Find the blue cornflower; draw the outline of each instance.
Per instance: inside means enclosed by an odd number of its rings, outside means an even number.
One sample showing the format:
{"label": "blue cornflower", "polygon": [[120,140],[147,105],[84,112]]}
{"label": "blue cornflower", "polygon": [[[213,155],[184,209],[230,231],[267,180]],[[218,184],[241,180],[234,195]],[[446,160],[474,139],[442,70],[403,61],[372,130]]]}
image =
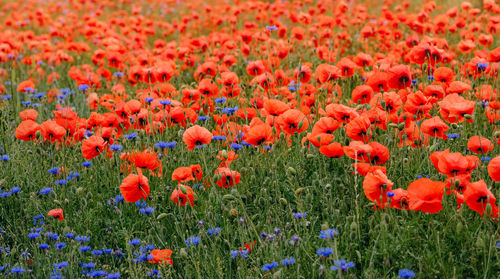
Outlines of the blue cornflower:
{"label": "blue cornflower", "polygon": [[59,263],[54,263],[54,268],[59,269],[61,269],[66,267],[70,264],[66,261]]}
{"label": "blue cornflower", "polygon": [[166,143],[167,147],[171,149],[175,148],[176,144],[176,141],[171,141],[173,142],[168,142]]}
{"label": "blue cornflower", "polygon": [[12,95],[3,95],[3,99],[8,100],[10,100],[12,97]]}
{"label": "blue cornflower", "polygon": [[134,246],[139,245],[141,243],[141,239],[134,239],[130,241],[129,240],[128,244]]}
{"label": "blue cornflower", "polygon": [[79,249],[81,252],[86,252],[91,250],[91,247],[89,246],[80,246]]}
{"label": "blue cornflower", "polygon": [[333,253],[333,250],[330,248],[321,248],[316,251],[316,253],[320,256],[325,257]]}
{"label": "blue cornflower", "polygon": [[25,272],[25,269],[20,267],[12,267],[11,270],[12,273],[17,274],[21,274]]}
{"label": "blue cornflower", "polygon": [[224,108],[222,111],[222,113],[229,115],[231,115],[235,113],[239,108],[237,107],[233,107],[235,108]]}
{"label": "blue cornflower", "polygon": [[57,174],[59,170],[59,167],[56,167],[49,169],[48,172],[54,175],[58,175]]}
{"label": "blue cornflower", "polygon": [[49,245],[45,243],[41,243],[43,244],[39,244],[39,248],[42,249],[48,249],[49,247]]}
{"label": "blue cornflower", "polygon": [[232,259],[233,257],[233,259],[237,257],[238,256],[240,251],[236,250],[231,250],[230,253]]}
{"label": "blue cornflower", "polygon": [[2,158],[3,161],[9,161],[10,160],[10,156],[8,155],[3,155]]}
{"label": "blue cornflower", "polygon": [[84,167],[89,167],[93,164],[91,162],[85,161],[87,162],[83,162],[82,165]]}
{"label": "blue cornflower", "polygon": [[272,31],[276,30],[279,28],[276,26],[266,26],[266,29]]}
{"label": "blue cornflower", "polygon": [[22,101],[21,104],[25,106],[29,106],[31,103],[31,101]]}
{"label": "blue cornflower", "polygon": [[167,106],[165,105],[170,105],[171,103],[171,101],[169,100],[161,100],[158,102],[162,105]]}
{"label": "blue cornflower", "polygon": [[105,277],[103,278],[106,279],[117,279],[121,277],[121,274],[118,272],[114,273],[110,273]]}
{"label": "blue cornflower", "polygon": [[248,258],[248,253],[250,252],[246,249],[242,249],[241,251],[240,249],[240,256],[243,258]]}
{"label": "blue cornflower", "polygon": [[106,271],[102,270],[93,270],[95,271],[91,271],[89,274],[89,277],[101,277],[106,275]]}
{"label": "blue cornflower", "polygon": [[284,266],[288,266],[294,264],[296,262],[294,258],[292,257],[288,258],[286,258],[281,260],[281,262]]}
{"label": "blue cornflower", "polygon": [[112,253],[112,249],[110,249],[104,248],[103,251],[105,254],[111,254]]}
{"label": "blue cornflower", "polygon": [[90,237],[86,236],[82,236],[78,235],[75,237],[75,241],[76,240],[80,242],[90,242]]}
{"label": "blue cornflower", "polygon": [[307,215],[307,213],[292,213],[293,217],[298,219],[305,218]]}
{"label": "blue cornflower", "polygon": [[221,231],[221,228],[219,227],[215,227],[217,228],[209,228],[207,231],[207,235],[210,237],[218,235]]}
{"label": "blue cornflower", "polygon": [[54,245],[56,249],[57,248],[59,250],[65,247],[66,247],[66,243],[62,242],[58,243],[57,243]]}
{"label": "blue cornflower", "polygon": [[233,149],[236,150],[240,150],[243,146],[237,143],[233,143],[229,146]]}
{"label": "blue cornflower", "polygon": [[38,99],[43,97],[45,94],[44,92],[41,92],[33,95],[34,98],[38,98]]}
{"label": "blue cornflower", "polygon": [[155,209],[154,207],[147,207],[145,208],[140,208],[139,212],[142,214],[149,215],[153,213],[154,213]]}
{"label": "blue cornflower", "polygon": [[74,236],[74,234],[72,233],[68,233],[64,235],[68,238],[73,238]]}
{"label": "blue cornflower", "polygon": [[344,272],[346,271],[350,268],[354,267],[356,265],[352,262],[347,262],[346,260],[342,259],[340,260],[335,261],[333,266],[331,266],[330,270],[341,270],[339,271]]}
{"label": "blue cornflower", "polygon": [[40,194],[45,195],[50,194],[51,191],[52,193],[52,188],[42,188],[44,189],[40,190]]}
{"label": "blue cornflower", "polygon": [[129,140],[133,140],[137,137],[137,133],[133,132],[133,133],[125,135],[125,137]]}
{"label": "blue cornflower", "polygon": [[192,236],[188,238],[185,241],[187,245],[192,246],[190,245],[195,245],[200,243],[200,238],[196,236]]}
{"label": "blue cornflower", "polygon": [[151,97],[146,97],[144,100],[149,104],[155,99]]}
{"label": "blue cornflower", "polygon": [[109,146],[112,151],[118,151],[122,150],[123,146],[122,148],[122,145],[118,144],[113,144]]}
{"label": "blue cornflower", "polygon": [[59,239],[59,235],[57,233],[47,232],[45,235],[49,237],[49,238],[53,240],[57,240]]}
{"label": "blue cornflower", "polygon": [[205,121],[209,120],[209,117],[207,116],[198,116],[198,120],[201,121]]}
{"label": "blue cornflower", "polygon": [[121,72],[115,72],[114,75],[115,76],[119,78],[123,77],[123,73]]}
{"label": "blue cornflower", "polygon": [[84,132],[84,136],[88,138],[89,137],[93,135],[93,132],[89,130],[85,130]]}
{"label": "blue cornflower", "polygon": [[67,184],[67,180],[65,179],[60,179],[62,180],[55,181],[55,185],[63,185]]}
{"label": "blue cornflower", "polygon": [[263,271],[270,271],[279,265],[278,264],[277,262],[273,262],[269,264],[265,264],[262,268]]}
{"label": "blue cornflower", "polygon": [[217,98],[213,101],[216,103],[221,103],[226,102],[227,98],[226,100],[226,97],[220,97],[222,98]]}
{"label": "blue cornflower", "polygon": [[[17,187],[13,187],[10,192],[12,192],[12,194],[18,194],[16,193],[20,192],[21,188],[16,186]],[[0,230],[1,232],[1,228]]]}
{"label": "blue cornflower", "polygon": [[162,141],[160,141],[156,143],[155,146],[157,148],[159,148],[163,150],[163,149],[167,148],[167,143]]}
{"label": "blue cornflower", "polygon": [[401,278],[411,278],[415,277],[415,273],[411,270],[407,269],[402,269],[398,271],[398,276]]}
{"label": "blue cornflower", "polygon": [[92,250],[91,254],[92,253],[94,255],[99,256],[103,254],[103,251],[101,250]]}
{"label": "blue cornflower", "polygon": [[320,231],[320,233],[319,237],[322,239],[332,239],[336,236],[338,235],[338,231],[335,229],[327,229],[329,230],[324,230]]}
{"label": "blue cornflower", "polygon": [[29,239],[35,239],[39,237],[40,237],[40,233],[36,232],[32,232],[28,234]]}
{"label": "blue cornflower", "polygon": [[395,193],[391,191],[388,191],[387,194],[388,197],[391,198],[395,195]]}
{"label": "blue cornflower", "polygon": [[224,136],[214,135],[212,139],[213,140],[222,140],[220,141],[225,140],[226,140],[226,137]]}
{"label": "blue cornflower", "polygon": [[84,92],[91,87],[89,87],[89,86],[85,84],[82,84],[78,86],[78,89],[83,92]]}

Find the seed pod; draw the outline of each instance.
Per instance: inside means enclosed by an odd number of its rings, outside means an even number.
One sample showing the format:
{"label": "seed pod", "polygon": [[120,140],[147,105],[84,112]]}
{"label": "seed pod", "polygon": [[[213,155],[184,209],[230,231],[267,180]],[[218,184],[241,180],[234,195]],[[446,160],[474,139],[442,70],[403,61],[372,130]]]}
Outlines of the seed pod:
{"label": "seed pod", "polygon": [[287,200],[284,198],[280,198],[279,200],[282,205],[287,205]]}
{"label": "seed pod", "polygon": [[221,157],[225,159],[229,158],[228,157],[228,154],[226,150],[222,150],[221,153]]}
{"label": "seed pod", "polygon": [[296,174],[296,170],[292,167],[288,167],[288,169],[287,169],[289,173],[296,175],[294,174]]}
{"label": "seed pod", "polygon": [[295,196],[298,196],[302,194],[306,189],[302,187],[300,188],[298,188],[295,192]]}

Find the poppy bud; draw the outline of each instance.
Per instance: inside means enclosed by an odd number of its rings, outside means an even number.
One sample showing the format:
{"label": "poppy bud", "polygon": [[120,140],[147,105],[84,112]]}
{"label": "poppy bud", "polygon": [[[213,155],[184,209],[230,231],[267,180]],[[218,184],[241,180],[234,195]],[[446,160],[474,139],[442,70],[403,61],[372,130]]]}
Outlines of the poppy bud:
{"label": "poppy bud", "polygon": [[460,222],[457,223],[456,232],[459,233],[461,232],[463,228],[463,224]]}
{"label": "poppy bud", "polygon": [[400,123],[398,126],[399,131],[400,130],[403,130],[405,126],[405,124],[404,123]]}
{"label": "poppy bud", "polygon": [[491,215],[493,211],[493,209],[490,203],[487,203],[485,208],[485,212],[486,216],[491,216]]}
{"label": "poppy bud", "polygon": [[478,236],[476,240],[476,247],[481,248],[479,249],[483,249],[485,248],[485,244],[483,238],[480,236]]}
{"label": "poppy bud", "polygon": [[299,188],[295,191],[295,195],[298,196],[302,194],[306,189],[302,187],[300,188]]}
{"label": "poppy bud", "polygon": [[469,114],[465,114],[464,117],[466,119],[472,119],[473,117],[473,116]]}
{"label": "poppy bud", "polygon": [[455,181],[454,179],[454,184],[455,188],[458,188],[460,185],[460,180],[456,179]]}
{"label": "poppy bud", "polygon": [[69,202],[69,199],[65,199],[64,202],[67,204],[69,204],[70,200]]}
{"label": "poppy bud", "polygon": [[332,187],[332,185],[328,183],[328,184],[325,185],[325,189],[328,190]]}
{"label": "poppy bud", "polygon": [[328,223],[324,223],[322,224],[321,225],[321,230],[328,230],[329,228],[329,227]]}
{"label": "poppy bud", "polygon": [[496,138],[500,137],[500,131],[496,131],[494,134],[495,139]]}
{"label": "poppy bud", "polygon": [[182,137],[184,132],[184,130],[180,129],[177,134],[178,134],[179,137]]}
{"label": "poppy bud", "polygon": [[456,123],[452,123],[451,126],[453,129],[457,129],[458,128],[458,124]]}
{"label": "poppy bud", "polygon": [[53,202],[58,205],[62,205],[62,202],[58,200],[54,200]]}
{"label": "poppy bud", "polygon": [[281,270],[278,270],[278,271],[274,273],[272,277],[273,279],[276,278],[280,278],[281,276]]}
{"label": "poppy bud", "polygon": [[422,66],[422,72],[425,72],[426,71],[428,66],[427,63],[424,63]]}
{"label": "poppy bud", "polygon": [[157,220],[161,220],[167,217],[169,215],[165,213],[162,213],[157,216]]}
{"label": "poppy bud", "polygon": [[381,107],[385,110],[386,106],[386,104],[385,100],[382,100],[380,103]]}
{"label": "poppy bud", "polygon": [[404,116],[403,114],[403,120],[405,120],[406,122],[407,117],[406,113]]}
{"label": "poppy bud", "polygon": [[350,228],[352,232],[356,232],[358,230],[358,226],[356,222],[352,222],[350,226]]}
{"label": "poppy bud", "polygon": [[279,137],[280,139],[285,138],[285,134],[282,132],[280,132]]}
{"label": "poppy bud", "polygon": [[179,252],[179,256],[182,258],[187,258],[188,255],[186,250],[185,248],[181,248]]}
{"label": "poppy bud", "polygon": [[298,130],[301,130],[304,124],[303,120],[302,122],[301,120],[298,124]]}
{"label": "poppy bud", "polygon": [[307,154],[306,157],[307,159],[311,159],[315,157],[315,155],[313,154]]}
{"label": "poppy bud", "polygon": [[296,170],[293,168],[292,167],[288,167],[288,169],[287,169],[289,173],[295,175],[296,174]]}
{"label": "poppy bud", "polygon": [[365,104],[366,109],[369,110],[372,108],[369,104]]}
{"label": "poppy bud", "polygon": [[222,150],[221,153],[221,157],[225,159],[229,158],[228,157],[228,154],[226,150]]}
{"label": "poppy bud", "polygon": [[280,198],[279,200],[282,205],[287,205],[287,200],[284,198]]}
{"label": "poppy bud", "polygon": [[398,128],[398,124],[394,123],[389,123],[388,126],[392,128]]}
{"label": "poppy bud", "polygon": [[223,196],[223,200],[233,200],[236,198],[234,196],[230,194],[227,194]]}
{"label": "poppy bud", "polygon": [[183,194],[187,194],[187,190],[185,186],[181,184],[180,183],[179,188]]}

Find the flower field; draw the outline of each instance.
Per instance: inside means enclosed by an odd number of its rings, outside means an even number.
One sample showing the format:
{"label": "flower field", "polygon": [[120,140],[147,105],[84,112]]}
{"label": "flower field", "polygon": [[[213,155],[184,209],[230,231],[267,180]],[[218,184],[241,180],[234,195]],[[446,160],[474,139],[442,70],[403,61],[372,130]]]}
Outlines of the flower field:
{"label": "flower field", "polygon": [[500,115],[500,1],[339,1],[325,0],[263,1],[223,0],[202,1],[146,0],[0,1],[0,278],[429,278],[500,278]]}

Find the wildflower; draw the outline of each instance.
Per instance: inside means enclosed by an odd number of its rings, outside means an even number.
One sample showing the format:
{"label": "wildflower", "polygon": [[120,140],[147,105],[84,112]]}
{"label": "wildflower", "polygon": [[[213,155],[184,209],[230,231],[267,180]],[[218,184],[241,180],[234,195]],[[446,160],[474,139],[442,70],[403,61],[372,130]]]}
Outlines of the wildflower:
{"label": "wildflower", "polygon": [[350,268],[354,267],[356,265],[352,262],[347,262],[346,260],[342,259],[341,260],[337,260],[333,263],[335,264],[329,268],[334,271],[336,270],[340,270],[341,272],[345,272]]}
{"label": "wildflower", "polygon": [[262,268],[263,271],[270,271],[279,265],[278,264],[277,262],[273,262],[269,264],[265,264]]}
{"label": "wildflower", "polygon": [[296,245],[300,240],[300,237],[296,235],[292,236],[292,237],[289,243],[292,245]]}
{"label": "wildflower", "polygon": [[3,155],[2,158],[2,160],[6,162],[10,160],[10,156],[8,155]]}
{"label": "wildflower", "polygon": [[330,248],[321,248],[316,251],[316,252],[319,256],[324,257],[325,257],[333,253],[333,250]]}
{"label": "wildflower", "polygon": [[207,232],[207,235],[210,237],[218,235],[221,231],[221,228],[219,227],[215,227],[217,228],[209,228]]}
{"label": "wildflower", "polygon": [[145,208],[141,208],[139,211],[141,214],[150,215],[153,213],[154,213],[155,209],[154,207],[147,207]]}
{"label": "wildflower", "polygon": [[12,273],[15,274],[21,274],[25,272],[25,269],[20,267],[12,267],[11,270]]}
{"label": "wildflower", "polygon": [[402,269],[398,271],[398,276],[401,278],[411,278],[415,277],[415,273],[412,271],[408,269]]}
{"label": "wildflower", "polygon": [[66,261],[59,263],[54,263],[54,268],[59,269],[61,269],[66,267],[70,264]]}
{"label": "wildflower", "polygon": [[133,132],[134,133],[126,134],[125,137],[129,140],[133,140],[137,138],[137,133]]}
{"label": "wildflower", "polygon": [[294,258],[292,257],[288,258],[286,258],[281,260],[281,262],[284,266],[288,266],[294,264],[296,262]]}
{"label": "wildflower", "polygon": [[301,219],[306,217],[307,215],[307,213],[294,213],[292,214],[294,218]]}
{"label": "wildflower", "polygon": [[57,243],[54,245],[56,249],[57,248],[59,250],[64,248],[65,246],[66,248],[66,243],[62,242],[61,243]]}
{"label": "wildflower", "polygon": [[92,253],[94,255],[99,256],[103,254],[102,250],[92,250],[91,254]]}
{"label": "wildflower", "polygon": [[337,234],[338,236],[338,231],[335,229],[330,229],[326,230],[322,230],[320,233],[319,237],[322,239],[333,239]]}
{"label": "wildflower", "polygon": [[141,239],[134,239],[128,242],[129,245],[136,246],[140,244],[141,243]]}
{"label": "wildflower", "polygon": [[68,233],[64,235],[68,238],[73,238],[74,236],[74,234],[72,233]]}
{"label": "wildflower", "polygon": [[200,238],[196,236],[192,236],[188,238],[185,241],[187,245],[192,246],[190,245],[195,245],[200,243]]}
{"label": "wildflower", "polygon": [[266,29],[272,31],[276,30],[279,28],[276,26],[266,26]]}
{"label": "wildflower", "polygon": [[118,144],[113,144],[108,147],[113,151],[118,151],[122,150],[123,146],[122,148],[122,145]]}
{"label": "wildflower", "polygon": [[34,232],[32,232],[28,234],[29,239],[35,239],[39,237],[40,237],[40,233]]}
{"label": "wildflower", "polygon": [[[91,87],[87,86],[89,85],[83,84],[81,85],[79,85],[78,88],[80,91],[84,92]],[[62,89],[61,92],[63,92],[63,95],[64,93]],[[69,89],[68,90],[69,92]]]}
{"label": "wildflower", "polygon": [[89,246],[80,246],[79,249],[81,252],[86,252],[91,250],[91,247]]}
{"label": "wildflower", "polygon": [[48,249],[49,247],[49,245],[45,243],[41,243],[43,244],[39,244],[39,248],[42,249]]}

